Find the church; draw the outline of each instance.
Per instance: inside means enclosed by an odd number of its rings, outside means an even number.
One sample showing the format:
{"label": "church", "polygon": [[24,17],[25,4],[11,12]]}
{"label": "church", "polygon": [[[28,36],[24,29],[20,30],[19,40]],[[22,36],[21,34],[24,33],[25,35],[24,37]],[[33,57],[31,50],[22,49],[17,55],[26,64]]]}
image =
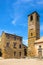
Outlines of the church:
{"label": "church", "polygon": [[40,36],[40,15],[35,11],[33,12],[32,13],[28,15],[28,57],[43,57],[43,36],[41,39]]}

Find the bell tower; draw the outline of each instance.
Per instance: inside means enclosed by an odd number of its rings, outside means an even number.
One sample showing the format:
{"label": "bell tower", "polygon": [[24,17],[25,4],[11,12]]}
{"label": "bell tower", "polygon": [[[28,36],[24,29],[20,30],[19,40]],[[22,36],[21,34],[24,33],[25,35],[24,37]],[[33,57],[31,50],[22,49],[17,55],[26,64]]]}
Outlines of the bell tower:
{"label": "bell tower", "polygon": [[40,38],[40,23],[39,18],[40,18],[39,14],[35,11],[29,15],[28,16],[28,56],[31,55],[29,56],[34,56],[35,55],[34,48],[34,44],[35,40],[36,40]]}

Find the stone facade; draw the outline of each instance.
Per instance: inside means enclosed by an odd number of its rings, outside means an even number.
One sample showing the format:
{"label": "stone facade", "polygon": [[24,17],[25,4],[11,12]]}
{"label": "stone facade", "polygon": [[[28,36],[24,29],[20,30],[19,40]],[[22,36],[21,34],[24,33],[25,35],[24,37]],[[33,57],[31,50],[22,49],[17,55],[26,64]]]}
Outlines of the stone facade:
{"label": "stone facade", "polygon": [[40,17],[38,13],[36,11],[34,12],[29,15],[28,16],[28,56],[30,56],[34,57],[35,55],[35,49],[34,44],[35,40],[39,39],[40,37],[40,24],[39,17]]}
{"label": "stone facade", "polygon": [[23,43],[22,45],[22,37],[15,35],[3,32],[1,37],[0,46],[0,53],[1,51],[0,56],[2,56],[4,58],[23,58],[27,56],[27,45],[26,47]]}

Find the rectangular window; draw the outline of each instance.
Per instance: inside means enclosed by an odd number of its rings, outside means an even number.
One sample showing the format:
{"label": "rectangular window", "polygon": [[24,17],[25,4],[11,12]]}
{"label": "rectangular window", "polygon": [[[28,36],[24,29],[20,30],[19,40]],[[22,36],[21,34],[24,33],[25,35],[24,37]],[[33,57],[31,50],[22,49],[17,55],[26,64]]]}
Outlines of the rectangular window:
{"label": "rectangular window", "polygon": [[33,36],[33,33],[31,33],[31,36]]}
{"label": "rectangular window", "polygon": [[11,38],[10,37],[10,35],[8,34],[6,34],[7,39]]}
{"label": "rectangular window", "polygon": [[16,40],[16,36],[14,36],[14,40]]}
{"label": "rectangular window", "polygon": [[14,41],[13,45],[14,43],[14,48],[16,48],[16,43]]}
{"label": "rectangular window", "polygon": [[21,48],[21,44],[20,43],[19,48]]}
{"label": "rectangular window", "polygon": [[16,52],[14,52],[14,56],[16,56]]}
{"label": "rectangular window", "polygon": [[7,42],[6,47],[9,47],[9,43],[8,44]]}
{"label": "rectangular window", "polygon": [[33,20],[33,16],[31,14],[30,19],[31,22]]}

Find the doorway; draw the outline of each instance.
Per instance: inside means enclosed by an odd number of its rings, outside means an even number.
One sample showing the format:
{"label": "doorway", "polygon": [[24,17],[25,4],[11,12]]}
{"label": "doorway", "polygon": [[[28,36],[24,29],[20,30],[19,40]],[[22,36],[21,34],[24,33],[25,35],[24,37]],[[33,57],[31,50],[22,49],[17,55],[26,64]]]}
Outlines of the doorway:
{"label": "doorway", "polygon": [[2,50],[0,48],[0,57],[2,57]]}

